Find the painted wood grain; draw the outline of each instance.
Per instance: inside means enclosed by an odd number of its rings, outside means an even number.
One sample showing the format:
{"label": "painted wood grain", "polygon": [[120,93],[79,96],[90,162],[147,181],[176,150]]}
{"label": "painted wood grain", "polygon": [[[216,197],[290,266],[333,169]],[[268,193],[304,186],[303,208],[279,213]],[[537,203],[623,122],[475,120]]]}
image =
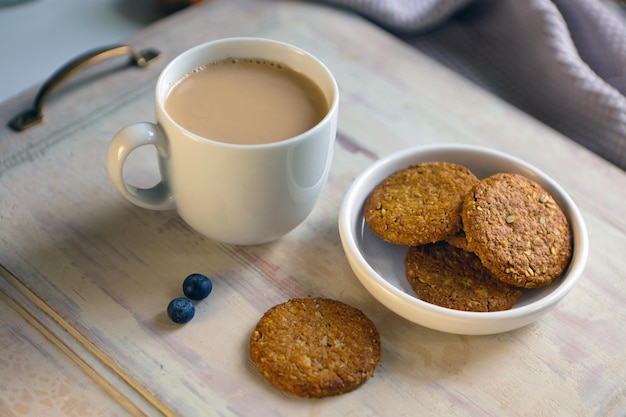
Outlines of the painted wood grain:
{"label": "painted wood grain", "polygon": [[[0,284],[0,415],[6,417],[29,416],[33,417],[58,415],[71,416],[92,416],[147,415],[134,404],[143,403],[143,398],[135,398],[133,402],[127,398],[125,384],[110,383],[103,372],[99,372],[77,353],[75,340],[61,338],[52,330],[51,321],[30,304],[29,300],[21,295],[3,279]],[[9,277],[5,269],[0,272],[5,279]]]}

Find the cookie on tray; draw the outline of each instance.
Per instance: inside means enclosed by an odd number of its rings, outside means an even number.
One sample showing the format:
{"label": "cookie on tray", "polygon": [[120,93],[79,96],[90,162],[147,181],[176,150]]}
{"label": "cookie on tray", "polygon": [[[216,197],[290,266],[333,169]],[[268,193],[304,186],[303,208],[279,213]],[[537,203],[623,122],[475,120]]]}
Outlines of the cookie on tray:
{"label": "cookie on tray", "polygon": [[550,284],[562,274],[569,263],[572,255],[572,237],[569,222],[550,194],[535,182],[519,174],[507,173],[498,173],[480,181],[465,198],[462,211],[463,226],[469,248],[496,277],[506,283],[520,287],[529,288],[541,287]]}
{"label": "cookie on tray", "polygon": [[482,264],[476,255],[470,252],[460,249],[442,241],[437,243],[410,247],[405,258],[405,271],[407,280],[413,289],[422,300],[443,307],[465,311],[483,312],[507,310],[511,308],[520,297],[522,293],[522,289],[502,282],[494,277]]}
{"label": "cookie on tray", "polygon": [[464,196],[479,181],[470,170],[463,166],[448,162],[428,162],[414,165],[391,174],[373,189],[366,201],[364,207],[365,222],[372,232],[382,239],[391,243],[410,246],[439,241],[461,230],[461,208]]}
{"label": "cookie on tray", "polygon": [[250,338],[250,357],[264,377],[275,387],[302,397],[320,398],[352,391],[367,381],[373,374],[381,355],[380,336],[374,324],[358,309],[338,301],[322,298],[295,298],[271,308],[260,319]]}

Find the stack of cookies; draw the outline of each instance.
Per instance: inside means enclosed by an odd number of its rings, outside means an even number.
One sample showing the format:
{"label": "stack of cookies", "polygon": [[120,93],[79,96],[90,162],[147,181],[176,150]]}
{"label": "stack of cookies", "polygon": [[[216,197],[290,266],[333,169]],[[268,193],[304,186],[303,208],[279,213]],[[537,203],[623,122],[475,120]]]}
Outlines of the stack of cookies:
{"label": "stack of cookies", "polygon": [[365,203],[364,214],[366,224],[375,235],[390,243],[409,246],[405,260],[406,278],[421,300],[444,307],[467,311],[496,311],[510,309],[520,297],[524,288],[534,288],[548,285],[560,277],[568,265],[572,255],[572,239],[570,227],[567,219],[551,195],[538,184],[525,176],[512,173],[498,173],[480,180],[465,166],[448,162],[429,162],[413,165],[391,174],[373,189]]}

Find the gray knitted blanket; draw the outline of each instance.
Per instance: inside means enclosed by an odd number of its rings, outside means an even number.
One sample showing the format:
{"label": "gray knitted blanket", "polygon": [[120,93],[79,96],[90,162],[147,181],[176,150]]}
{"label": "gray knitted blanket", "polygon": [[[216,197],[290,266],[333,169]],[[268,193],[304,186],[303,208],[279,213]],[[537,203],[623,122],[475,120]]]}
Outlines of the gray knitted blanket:
{"label": "gray knitted blanket", "polygon": [[626,8],[614,0],[323,0],[329,3],[354,10],[398,36],[418,49],[613,163],[626,171]]}

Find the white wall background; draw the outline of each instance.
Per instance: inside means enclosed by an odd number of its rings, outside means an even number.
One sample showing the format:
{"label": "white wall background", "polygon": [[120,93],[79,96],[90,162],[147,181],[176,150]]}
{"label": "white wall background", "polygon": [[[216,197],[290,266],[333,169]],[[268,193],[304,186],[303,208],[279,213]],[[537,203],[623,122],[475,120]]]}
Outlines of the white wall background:
{"label": "white wall background", "polygon": [[157,0],[0,0],[0,103],[41,82],[62,65],[74,57],[90,49],[122,41],[130,35],[163,16]]}

